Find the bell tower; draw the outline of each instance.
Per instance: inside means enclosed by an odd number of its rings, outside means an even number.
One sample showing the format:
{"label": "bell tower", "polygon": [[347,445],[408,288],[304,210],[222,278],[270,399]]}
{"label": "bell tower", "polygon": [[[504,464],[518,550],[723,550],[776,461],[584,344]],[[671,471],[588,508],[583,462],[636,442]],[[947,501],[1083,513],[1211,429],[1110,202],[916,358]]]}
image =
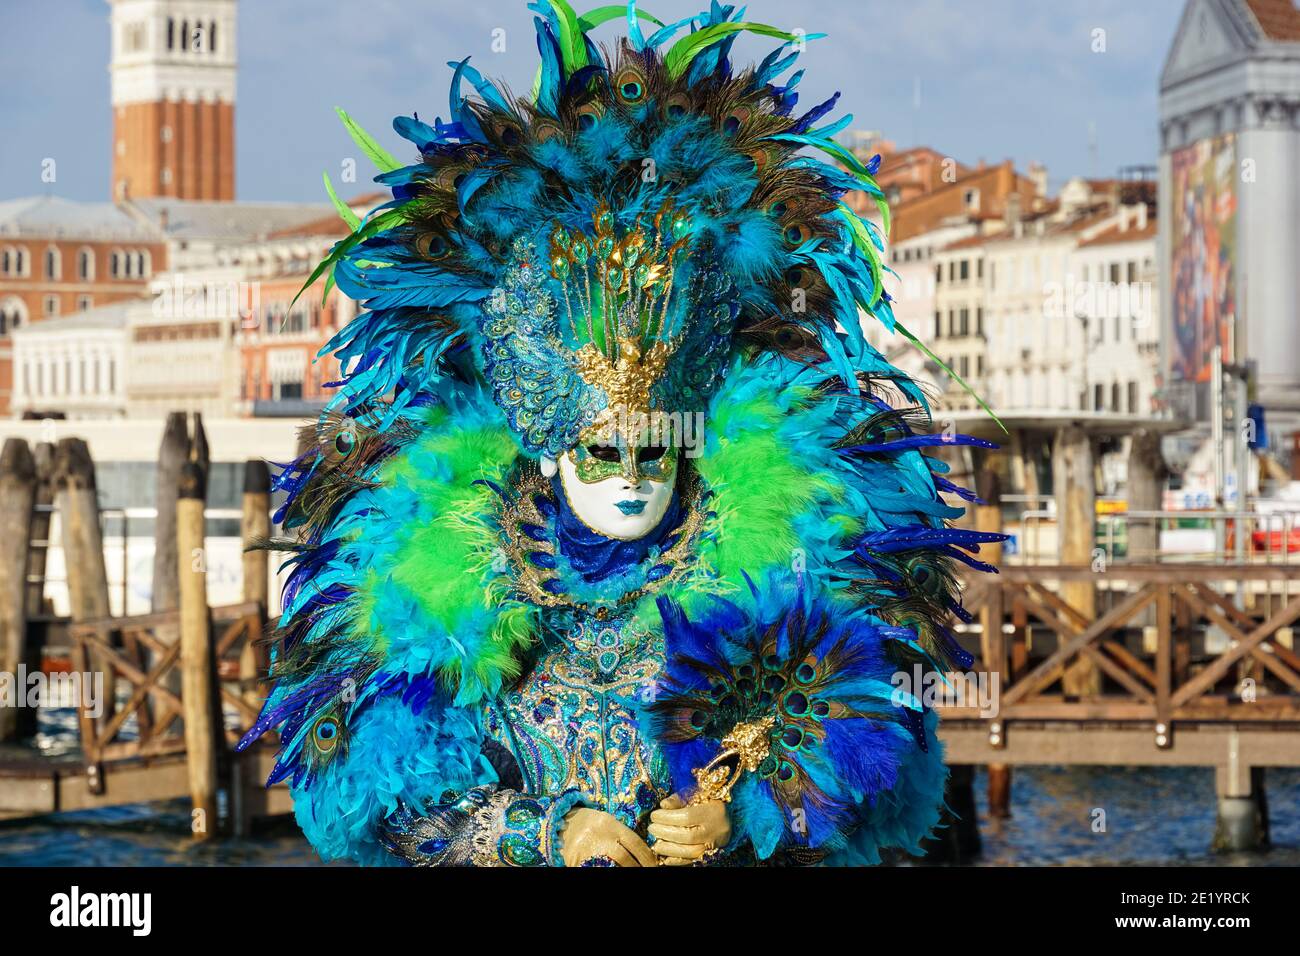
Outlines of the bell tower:
{"label": "bell tower", "polygon": [[166,197],[196,200],[234,200],[235,191],[234,148],[234,111],[236,88],[236,0],[108,0],[111,8],[111,99],[113,112],[112,199]]}

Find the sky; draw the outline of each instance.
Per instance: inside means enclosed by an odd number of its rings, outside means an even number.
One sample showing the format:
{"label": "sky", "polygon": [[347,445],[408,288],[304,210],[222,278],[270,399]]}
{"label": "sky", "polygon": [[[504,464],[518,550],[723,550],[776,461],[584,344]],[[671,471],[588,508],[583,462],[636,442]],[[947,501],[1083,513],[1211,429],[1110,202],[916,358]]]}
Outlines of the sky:
{"label": "sky", "polygon": [[[1053,190],[1072,176],[1111,176],[1121,166],[1154,164],[1157,154],[1157,84],[1185,0],[751,0],[747,19],[829,36],[808,45],[802,105],[812,105],[841,90],[841,111],[855,114],[854,128],[878,131],[901,147],[923,143],[966,164],[1014,159],[1022,170],[1033,160],[1046,164]],[[425,119],[447,115],[448,61],[469,55],[474,66],[521,92],[530,86],[537,56],[526,0],[242,0],[239,11],[239,81],[236,114],[238,199],[322,201],[321,172],[338,173],[358,153],[332,111],[340,105],[401,158],[412,151],[391,129],[392,116],[417,112]],[[109,198],[110,144],[108,3],[104,0],[0,0],[0,199],[47,193],[80,200]],[[643,0],[641,6],[668,23],[700,11],[706,0]],[[736,53],[757,60],[775,41],[745,37]],[[621,32],[621,22],[603,26],[596,36],[609,42]],[[56,160],[56,182],[42,182],[43,161]]]}

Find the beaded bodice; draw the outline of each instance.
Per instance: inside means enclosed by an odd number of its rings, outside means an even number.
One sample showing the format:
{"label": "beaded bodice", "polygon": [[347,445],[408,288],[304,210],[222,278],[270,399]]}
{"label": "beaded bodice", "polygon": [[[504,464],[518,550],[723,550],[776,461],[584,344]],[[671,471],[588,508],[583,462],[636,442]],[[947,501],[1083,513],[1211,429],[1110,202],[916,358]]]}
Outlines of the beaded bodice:
{"label": "beaded bodice", "polygon": [[525,793],[547,794],[576,790],[586,805],[609,812],[634,829],[644,824],[647,814],[670,792],[667,769],[655,747],[642,733],[637,722],[637,705],[650,699],[663,663],[663,638],[638,629],[631,620],[599,620],[592,614],[565,615],[567,627],[539,656],[534,665],[517,684],[486,709],[484,730],[514,756],[520,768]]}

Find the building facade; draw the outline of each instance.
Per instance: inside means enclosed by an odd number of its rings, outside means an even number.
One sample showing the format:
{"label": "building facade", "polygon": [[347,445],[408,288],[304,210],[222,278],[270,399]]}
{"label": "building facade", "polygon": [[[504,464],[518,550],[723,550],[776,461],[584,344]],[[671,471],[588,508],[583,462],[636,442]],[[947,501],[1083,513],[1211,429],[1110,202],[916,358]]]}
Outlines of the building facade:
{"label": "building facade", "polygon": [[13,335],[16,329],[146,295],[155,274],[168,266],[168,245],[163,234],[122,207],[108,203],[80,203],[44,195],[0,202],[0,416],[10,415],[14,389]]}
{"label": "building facade", "polygon": [[1178,414],[1203,423],[1210,419],[1209,386],[1214,345],[1221,346],[1227,362],[1254,370],[1255,399],[1265,409],[1274,447],[1290,445],[1285,437],[1300,428],[1300,200],[1300,11],[1291,0],[1188,0],[1160,80],[1160,206],[1170,214],[1162,216],[1158,234],[1161,310],[1167,324],[1163,364],[1170,377],[1168,388]]}

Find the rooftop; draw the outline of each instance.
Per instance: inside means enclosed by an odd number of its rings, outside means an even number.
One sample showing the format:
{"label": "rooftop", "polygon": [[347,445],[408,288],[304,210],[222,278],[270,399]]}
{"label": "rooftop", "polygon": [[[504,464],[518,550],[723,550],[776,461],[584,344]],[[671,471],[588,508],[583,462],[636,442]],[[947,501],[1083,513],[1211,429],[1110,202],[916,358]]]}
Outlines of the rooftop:
{"label": "rooftop", "polygon": [[26,337],[49,333],[122,329],[126,327],[131,310],[149,302],[147,298],[127,300],[91,309],[33,321],[13,330],[14,337]]}
{"label": "rooftop", "polygon": [[333,212],[332,205],[265,202],[249,202],[193,201],[168,198],[153,197],[130,200],[128,205],[141,220],[158,224],[170,239],[245,240],[266,237],[291,227],[322,219]]}
{"label": "rooftop", "polygon": [[1300,42],[1300,10],[1296,6],[1294,0],[1245,0],[1245,4],[1258,24],[1263,34],[1269,39],[1281,42]]}
{"label": "rooftop", "polygon": [[12,236],[31,235],[44,238],[65,237],[84,239],[125,239],[158,241],[162,238],[158,231],[139,221],[115,204],[107,202],[82,202],[46,195],[0,201],[0,235]]}

